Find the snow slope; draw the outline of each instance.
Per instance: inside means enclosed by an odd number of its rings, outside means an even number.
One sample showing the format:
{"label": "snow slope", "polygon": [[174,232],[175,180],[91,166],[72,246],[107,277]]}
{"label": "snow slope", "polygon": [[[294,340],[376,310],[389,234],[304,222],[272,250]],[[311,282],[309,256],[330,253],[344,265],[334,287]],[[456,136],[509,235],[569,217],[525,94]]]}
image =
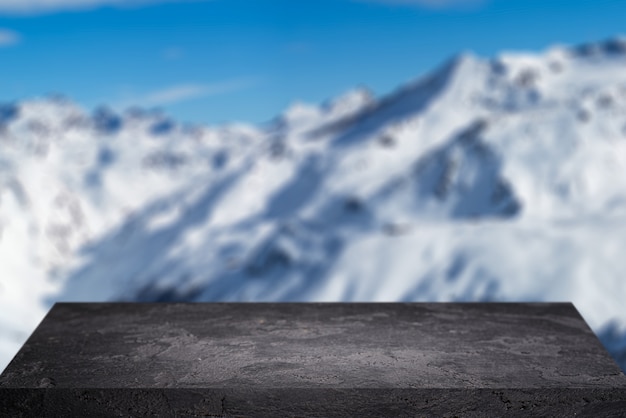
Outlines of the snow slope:
{"label": "snow slope", "polygon": [[6,364],[54,301],[572,301],[625,370],[626,366],[626,283],[619,272],[626,270],[626,176],[626,40],[618,39],[573,48],[555,47],[541,53],[506,53],[488,61],[467,53],[454,58],[433,72],[379,99],[360,88],[319,106],[297,103],[264,126],[182,127],[160,114],[133,111],[118,116],[102,108],[90,115],[65,100],[43,100],[7,105],[0,109],[0,228],[0,368]]}

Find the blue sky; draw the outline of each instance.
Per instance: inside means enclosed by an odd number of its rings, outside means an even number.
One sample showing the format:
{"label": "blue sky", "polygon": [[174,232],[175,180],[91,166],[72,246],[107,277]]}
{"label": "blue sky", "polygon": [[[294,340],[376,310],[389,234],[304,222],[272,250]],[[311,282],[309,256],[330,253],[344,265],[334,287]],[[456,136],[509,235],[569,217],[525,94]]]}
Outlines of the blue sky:
{"label": "blue sky", "polygon": [[378,95],[384,94],[438,66],[442,61],[459,52],[468,50],[483,56],[491,56],[502,50],[541,50],[552,44],[577,44],[626,34],[626,0],[178,0],[0,0],[0,103],[59,93],[90,109],[105,103],[120,110],[133,105],[149,108],[158,107],[181,121],[211,124],[238,120],[259,123],[270,119],[296,100],[318,103],[359,85],[365,85]]}

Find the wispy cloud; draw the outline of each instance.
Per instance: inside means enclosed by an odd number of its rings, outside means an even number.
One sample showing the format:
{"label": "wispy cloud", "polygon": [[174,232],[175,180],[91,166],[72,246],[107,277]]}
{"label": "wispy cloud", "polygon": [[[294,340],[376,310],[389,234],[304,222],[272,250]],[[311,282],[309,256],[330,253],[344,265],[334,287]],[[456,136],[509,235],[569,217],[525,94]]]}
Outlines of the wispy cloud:
{"label": "wispy cloud", "polygon": [[162,51],[162,58],[168,61],[176,61],[181,59],[184,57],[185,53],[183,49],[178,47],[169,47]]}
{"label": "wispy cloud", "polygon": [[11,30],[5,29],[0,28],[0,47],[6,47],[11,46],[17,44],[21,41],[21,37],[18,33]]}
{"label": "wispy cloud", "polygon": [[211,1],[209,0],[0,0],[0,14],[19,15],[42,14],[60,11],[83,10],[93,9],[102,6],[113,6],[127,8],[137,7],[159,3],[178,3],[198,1]]}
{"label": "wispy cloud", "polygon": [[486,3],[490,0],[355,0],[355,1],[375,3],[381,3],[391,5],[409,6],[436,9],[442,9],[462,7],[475,7]]}
{"label": "wispy cloud", "polygon": [[243,78],[241,79],[227,80],[222,82],[206,84],[182,84],[173,86],[159,90],[143,95],[127,99],[120,103],[119,107],[135,106],[151,107],[169,105],[181,102],[243,90],[255,86],[259,81],[255,78]]}

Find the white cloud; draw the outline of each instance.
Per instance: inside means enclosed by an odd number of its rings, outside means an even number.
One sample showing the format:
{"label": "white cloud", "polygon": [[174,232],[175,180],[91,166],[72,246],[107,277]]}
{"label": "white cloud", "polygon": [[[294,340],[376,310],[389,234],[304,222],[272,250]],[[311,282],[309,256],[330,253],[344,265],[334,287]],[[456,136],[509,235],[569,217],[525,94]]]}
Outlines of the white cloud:
{"label": "white cloud", "polygon": [[21,36],[17,33],[8,29],[4,29],[0,28],[0,47],[5,47],[14,45],[20,42]]}
{"label": "white cloud", "polygon": [[182,59],[184,57],[185,53],[183,49],[178,47],[171,47],[166,49],[162,52],[162,56],[165,60],[170,61],[174,61]]}
{"label": "white cloud", "polygon": [[102,6],[113,6],[127,8],[159,3],[177,3],[197,1],[209,1],[207,0],[0,0],[0,14],[8,14],[13,15],[18,14],[23,15],[42,14],[60,11],[81,10],[87,10],[96,8]]}
{"label": "white cloud", "polygon": [[252,87],[258,83],[257,79],[249,78],[245,79],[239,79],[229,80],[217,83],[205,84],[183,84],[170,87],[133,98],[127,99],[120,103],[119,107],[137,106],[150,107],[168,105],[195,99],[238,91]]}

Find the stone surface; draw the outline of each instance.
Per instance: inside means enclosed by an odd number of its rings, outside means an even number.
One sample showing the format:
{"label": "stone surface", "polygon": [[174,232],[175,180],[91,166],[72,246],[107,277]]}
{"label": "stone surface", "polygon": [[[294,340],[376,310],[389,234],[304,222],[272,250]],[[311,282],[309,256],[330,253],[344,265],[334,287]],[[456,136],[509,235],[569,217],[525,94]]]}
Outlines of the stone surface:
{"label": "stone surface", "polygon": [[438,304],[432,303],[214,303],[192,304],[60,303],[55,305],[0,377],[0,416],[459,416],[512,416],[519,415],[566,416],[626,416],[626,378],[571,304],[469,303]]}

